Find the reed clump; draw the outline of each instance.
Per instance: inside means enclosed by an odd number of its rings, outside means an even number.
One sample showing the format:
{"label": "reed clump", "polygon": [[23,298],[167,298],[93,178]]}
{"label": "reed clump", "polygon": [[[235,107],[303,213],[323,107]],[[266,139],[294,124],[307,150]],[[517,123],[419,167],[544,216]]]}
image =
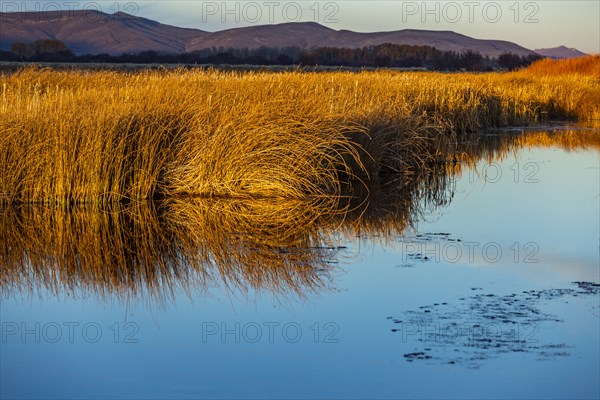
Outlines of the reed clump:
{"label": "reed clump", "polygon": [[[57,71],[35,67],[0,76],[0,203],[99,204],[170,197],[211,197],[300,199],[314,206],[314,215],[339,210],[349,186],[357,190],[389,173],[409,177],[423,173],[440,155],[430,150],[442,142],[449,153],[459,141],[487,127],[534,124],[545,119],[575,119],[592,121],[600,119],[600,84],[593,68],[558,74],[520,72],[501,74],[454,74],[383,71],[355,73],[345,72],[221,72],[213,70],[188,70],[125,72],[111,71]],[[588,62],[597,67],[598,57]]]}

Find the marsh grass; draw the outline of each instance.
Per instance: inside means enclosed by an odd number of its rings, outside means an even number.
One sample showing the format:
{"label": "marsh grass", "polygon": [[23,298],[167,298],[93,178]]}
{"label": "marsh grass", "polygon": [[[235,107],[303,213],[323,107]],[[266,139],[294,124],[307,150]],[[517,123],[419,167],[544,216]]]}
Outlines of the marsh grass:
{"label": "marsh grass", "polygon": [[107,71],[57,71],[40,68],[28,68],[0,76],[0,202],[70,205],[84,203],[97,205],[171,197],[271,198],[308,201],[320,213],[337,212],[347,201],[343,193],[359,192],[385,175],[396,174],[406,179],[424,173],[441,157],[453,152],[458,141],[472,137],[483,128],[512,125],[531,125],[546,119],[577,119],[591,121],[600,119],[600,81],[594,70],[599,65],[598,57],[587,60],[593,67],[560,74],[541,74],[541,68],[507,74],[453,74],[381,71],[356,73],[344,72],[232,72],[179,70],[129,72]]}
{"label": "marsh grass", "polygon": [[555,60],[547,58],[535,62],[523,71],[525,74],[532,75],[575,75],[573,74],[595,77],[593,78],[600,79],[600,54],[591,56],[568,59],[560,60]]}

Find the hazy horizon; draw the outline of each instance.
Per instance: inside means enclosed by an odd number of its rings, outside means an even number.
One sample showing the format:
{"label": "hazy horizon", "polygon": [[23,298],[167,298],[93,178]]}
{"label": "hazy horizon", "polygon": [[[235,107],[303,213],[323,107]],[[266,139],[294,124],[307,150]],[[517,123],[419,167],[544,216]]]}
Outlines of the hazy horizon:
{"label": "hazy horizon", "polygon": [[120,2],[110,1],[80,2],[74,1],[59,2],[53,1],[24,2],[0,1],[1,12],[36,11],[67,11],[75,9],[95,9],[106,13],[123,12],[153,20],[165,24],[213,32],[239,27],[290,22],[315,22],[336,30],[349,30],[359,32],[375,32],[414,29],[441,31],[452,31],[479,39],[508,40],[529,49],[551,48],[563,45],[588,53],[600,53],[600,2],[583,0],[568,2],[547,0],[543,1],[377,1],[366,3],[351,0],[337,1],[215,1],[193,2],[185,0],[167,2],[153,1]]}

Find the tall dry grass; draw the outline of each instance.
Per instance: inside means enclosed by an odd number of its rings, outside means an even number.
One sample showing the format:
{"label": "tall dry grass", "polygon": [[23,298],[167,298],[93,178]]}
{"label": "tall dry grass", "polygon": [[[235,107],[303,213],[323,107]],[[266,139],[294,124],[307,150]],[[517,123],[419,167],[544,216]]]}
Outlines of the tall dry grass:
{"label": "tall dry grass", "polygon": [[575,74],[595,77],[596,79],[600,79],[600,55],[592,55],[590,56],[560,60],[554,60],[547,58],[537,61],[524,70],[523,72],[527,74],[540,75],[556,75]]}
{"label": "tall dry grass", "polygon": [[[389,71],[355,73],[255,72],[251,73],[179,70],[164,72],[55,71],[47,69],[31,68],[0,76],[0,203],[35,202],[45,204],[105,203],[171,197],[211,197],[300,199],[311,203],[319,213],[333,212],[348,200],[342,194],[357,190],[389,173],[409,178],[425,171],[444,153],[453,152],[458,141],[487,127],[534,124],[544,119],[600,120],[600,85],[597,76],[580,74],[544,75],[530,73],[488,74],[404,73]],[[443,143],[444,151],[431,150]]]}

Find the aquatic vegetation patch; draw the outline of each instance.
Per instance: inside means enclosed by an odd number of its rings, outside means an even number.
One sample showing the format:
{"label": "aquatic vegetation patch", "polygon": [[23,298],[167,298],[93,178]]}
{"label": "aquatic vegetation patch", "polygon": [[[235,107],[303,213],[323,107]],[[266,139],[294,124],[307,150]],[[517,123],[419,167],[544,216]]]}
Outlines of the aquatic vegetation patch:
{"label": "aquatic vegetation patch", "polygon": [[[443,302],[422,306],[417,310],[408,310],[397,316],[386,317],[394,324],[391,331],[399,335],[403,343],[410,343],[415,349],[402,355],[407,362],[423,361],[464,366],[470,368],[479,368],[488,360],[517,353],[522,353],[540,360],[545,360],[568,356],[571,345],[564,343],[555,343],[545,339],[539,334],[540,326],[563,322],[556,316],[542,311],[542,302],[572,297],[595,296],[600,295],[600,284],[591,282],[573,282],[573,286],[568,288],[553,288],[538,290],[531,290],[505,295],[498,295],[491,293],[479,293],[472,296],[461,297],[455,303]],[[474,291],[480,292],[482,288],[470,288]],[[589,318],[598,318],[592,312]]]}

